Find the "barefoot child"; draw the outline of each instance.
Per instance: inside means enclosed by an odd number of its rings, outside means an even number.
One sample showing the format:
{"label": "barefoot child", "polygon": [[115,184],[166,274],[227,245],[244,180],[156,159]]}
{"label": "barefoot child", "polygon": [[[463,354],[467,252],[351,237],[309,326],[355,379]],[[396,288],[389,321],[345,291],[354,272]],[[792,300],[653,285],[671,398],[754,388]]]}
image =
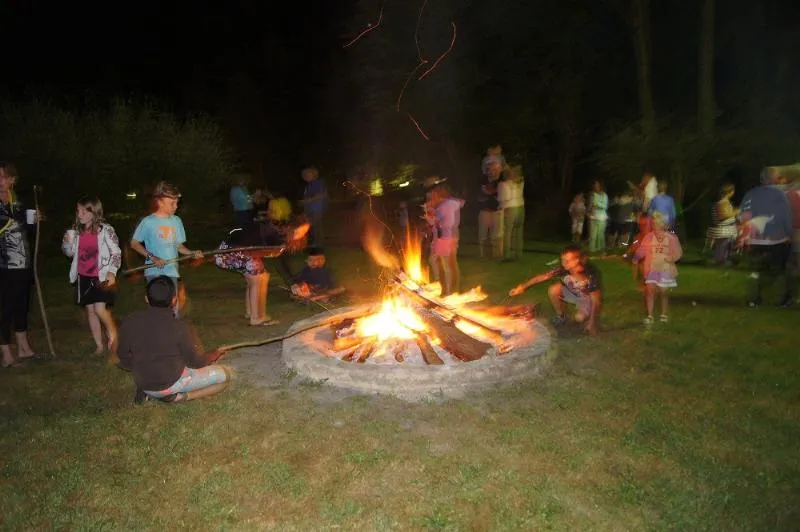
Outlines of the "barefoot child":
{"label": "barefoot child", "polygon": [[[109,307],[113,306],[115,299],[116,274],[121,264],[121,252],[118,242],[118,238],[112,226],[106,223],[103,216],[103,208],[99,199],[83,198],[77,204],[74,228],[65,233],[62,243],[62,249],[66,256],[72,258],[69,274],[70,283],[77,285],[77,304],[85,307],[90,330],[96,346],[95,354],[101,354],[107,345],[109,351],[114,352],[117,336],[117,330]],[[106,333],[108,343],[103,343],[103,328]]]}
{"label": "barefoot child", "polygon": [[644,237],[635,255],[635,262],[644,261],[643,273],[645,285],[645,297],[647,313],[645,325],[652,325],[656,288],[659,292],[661,300],[661,312],[660,321],[666,323],[668,319],[668,290],[677,286],[676,278],[678,274],[675,262],[679,260],[682,255],[682,248],[676,235],[667,230],[669,222],[668,217],[659,212],[655,212],[652,217],[653,230]]}
{"label": "barefoot child", "polygon": [[564,307],[564,302],[576,306],[575,322],[585,323],[585,331],[591,335],[596,335],[602,303],[602,291],[600,274],[596,267],[588,261],[580,247],[576,245],[570,245],[563,249],[560,257],[561,266],[549,272],[538,275],[508,291],[510,296],[518,296],[533,285],[559,277],[559,282],[552,284],[548,290],[549,299],[556,313],[552,323],[558,325],[565,323],[567,319]]}

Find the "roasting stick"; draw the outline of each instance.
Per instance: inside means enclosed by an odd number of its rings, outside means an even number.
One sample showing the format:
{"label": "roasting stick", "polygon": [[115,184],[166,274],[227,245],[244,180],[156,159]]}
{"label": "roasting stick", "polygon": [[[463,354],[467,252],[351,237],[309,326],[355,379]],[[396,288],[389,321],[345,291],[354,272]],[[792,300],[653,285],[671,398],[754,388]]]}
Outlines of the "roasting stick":
{"label": "roasting stick", "polygon": [[[223,254],[238,252],[248,252],[264,250],[265,256],[274,257],[280,256],[286,250],[286,246],[248,246],[244,247],[240,247],[221,249],[216,249],[202,252],[202,256],[213,256]],[[156,267],[155,263],[151,263],[128,269],[123,272],[124,276],[154,267]],[[164,261],[165,265],[177,263],[190,260],[197,259],[196,255],[192,254],[177,258],[171,259]]]}

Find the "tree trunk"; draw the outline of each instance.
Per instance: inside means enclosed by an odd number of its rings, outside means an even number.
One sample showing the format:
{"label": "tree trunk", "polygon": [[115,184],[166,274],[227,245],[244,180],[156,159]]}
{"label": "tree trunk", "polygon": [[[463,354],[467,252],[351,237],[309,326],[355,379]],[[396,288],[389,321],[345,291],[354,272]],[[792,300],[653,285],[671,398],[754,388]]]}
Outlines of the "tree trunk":
{"label": "tree trunk", "polygon": [[703,0],[702,9],[698,56],[699,60],[698,97],[698,118],[699,132],[704,135],[708,135],[713,132],[716,110],[714,92],[715,20],[715,0]]}
{"label": "tree trunk", "polygon": [[650,13],[649,8],[649,0],[632,0],[632,16],[633,36],[637,67],[638,95],[641,117],[642,128],[645,135],[649,136],[655,131],[655,113],[653,97],[651,70],[652,66]]}

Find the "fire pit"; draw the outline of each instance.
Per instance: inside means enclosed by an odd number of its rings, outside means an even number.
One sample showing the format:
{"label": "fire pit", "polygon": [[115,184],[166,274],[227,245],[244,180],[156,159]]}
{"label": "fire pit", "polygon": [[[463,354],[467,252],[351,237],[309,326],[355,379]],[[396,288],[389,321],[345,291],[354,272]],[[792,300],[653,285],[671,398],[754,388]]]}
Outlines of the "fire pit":
{"label": "fire pit", "polygon": [[[541,375],[550,365],[555,354],[549,329],[535,319],[535,309],[529,305],[501,306],[485,306],[486,294],[478,287],[468,292],[443,296],[438,283],[426,283],[417,252],[407,244],[404,270],[393,275],[383,302],[339,309],[296,322],[287,333],[302,331],[284,341],[282,354],[285,363],[302,377],[357,391],[387,394],[414,401],[430,395],[461,396],[470,390]],[[385,257],[379,257],[379,264],[388,265]]]}

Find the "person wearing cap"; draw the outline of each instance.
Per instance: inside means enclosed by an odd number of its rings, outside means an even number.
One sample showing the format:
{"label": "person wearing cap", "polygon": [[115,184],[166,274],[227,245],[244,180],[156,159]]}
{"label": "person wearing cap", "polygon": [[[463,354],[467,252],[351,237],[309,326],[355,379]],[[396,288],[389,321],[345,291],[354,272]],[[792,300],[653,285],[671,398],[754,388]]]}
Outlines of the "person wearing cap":
{"label": "person wearing cap", "polygon": [[149,280],[146,289],[147,309],[135,312],[124,320],[119,331],[118,355],[120,369],[133,372],[133,378],[137,388],[134,400],[137,404],[154,398],[166,402],[180,402],[209,396],[224,390],[234,374],[229,367],[213,364],[219,357],[220,352],[206,353],[194,342],[190,328],[182,320],[174,319],[171,308],[176,304],[176,291],[172,278],[162,275]]}
{"label": "person wearing cap", "polygon": [[172,279],[178,289],[178,302],[175,308],[176,315],[185,297],[185,293],[180,282],[177,260],[180,255],[186,256],[193,255],[201,259],[203,255],[201,251],[194,251],[185,246],[186,236],[184,226],[180,217],[175,215],[181,195],[177,187],[162,181],[156,185],[153,192],[154,206],[154,212],[140,221],[131,240],[131,248],[138,253],[146,258],[146,264],[155,265],[145,270],[145,278],[148,282],[159,276],[166,276]]}

